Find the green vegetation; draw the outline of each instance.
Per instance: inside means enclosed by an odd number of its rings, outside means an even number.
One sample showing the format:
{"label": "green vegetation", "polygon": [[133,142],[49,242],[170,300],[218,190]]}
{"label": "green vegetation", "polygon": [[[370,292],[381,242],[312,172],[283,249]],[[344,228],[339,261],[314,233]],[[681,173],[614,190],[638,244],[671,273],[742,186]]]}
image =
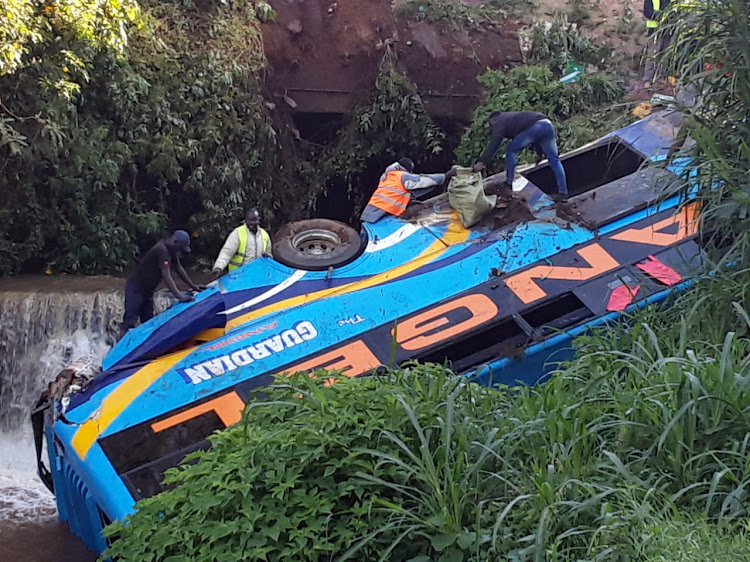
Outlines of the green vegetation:
{"label": "green vegetation", "polygon": [[352,187],[361,185],[365,174],[386,166],[395,154],[432,155],[440,152],[443,135],[423,109],[416,86],[396,70],[390,50],[385,54],[377,82],[331,146],[309,150],[293,138],[290,117],[266,102],[261,93],[263,72],[267,69],[258,19],[272,19],[274,14],[268,3],[245,0],[165,2],[144,0],[139,3],[114,3],[97,10],[87,3],[11,2],[0,30],[0,275],[49,268],[54,272],[111,273],[131,266],[141,250],[173,228],[187,228],[195,235],[194,248],[201,260],[212,259],[230,227],[239,221],[246,206],[260,207],[269,226],[311,215],[319,195],[344,182],[353,200],[363,195]]}
{"label": "green vegetation", "polygon": [[[700,102],[687,112],[687,125],[685,129],[694,143],[689,153],[694,159],[687,172],[700,187],[699,196],[706,204],[704,219],[720,244],[730,240],[736,247],[733,258],[744,261],[750,256],[747,250],[750,243],[750,183],[747,171],[750,167],[750,120],[750,32],[748,26],[750,5],[742,0],[717,0],[710,2],[690,3],[688,10],[676,3],[669,15],[669,30],[674,36],[671,49],[664,62],[681,80],[682,91],[698,96]],[[690,187],[686,181],[681,187],[682,192]]]}
{"label": "green vegetation", "polygon": [[138,513],[127,523],[114,524],[108,533],[125,537],[115,542],[109,554],[125,560],[164,560],[176,555],[186,559],[255,560],[324,560],[334,556],[354,560],[373,560],[389,552],[392,559],[409,559],[421,554],[475,551],[489,540],[477,534],[482,517],[478,484],[492,480],[480,470],[493,456],[477,443],[492,426],[495,392],[463,382],[437,368],[417,366],[387,376],[359,379],[340,378],[332,387],[326,377],[317,380],[301,375],[278,379],[276,385],[265,390],[265,400],[249,403],[244,421],[214,437],[212,450],[194,455],[201,462],[172,472],[169,479],[179,487],[140,504]]}
{"label": "green vegetation", "polygon": [[[664,308],[642,310],[619,325],[602,328],[576,341],[577,356],[541,388],[487,390],[454,375],[443,365],[409,365],[378,376],[327,383],[329,375],[281,377],[245,410],[243,423],[212,436],[213,447],[169,474],[170,490],[139,503],[137,513],[107,530],[116,539],[107,555],[124,560],[409,560],[413,562],[509,560],[750,560],[750,270],[741,269],[749,256],[750,66],[747,1],[714,0],[671,15],[674,49],[666,63],[703,96],[686,121],[694,160],[685,173],[699,182],[707,233],[732,244],[728,256],[736,268],[704,279]],[[260,76],[265,66],[257,19],[274,17],[267,3],[198,1],[129,3],[47,2],[8,0],[0,32],[0,274],[49,265],[60,271],[102,272],[123,268],[167,226],[193,226],[197,251],[210,252],[245,205],[260,204],[274,223],[306,213],[322,191],[342,182],[357,205],[356,183],[402,151],[439,154],[444,138],[423,110],[416,86],[398,71],[388,51],[377,83],[331,146],[297,154],[260,94]],[[628,119],[613,104],[621,94],[616,80],[597,73],[565,86],[557,81],[568,58],[597,65],[605,54],[561,25],[538,29],[528,66],[481,76],[486,98],[456,153],[461,164],[471,164],[487,143],[486,119],[492,110],[540,110],[557,120],[561,150],[569,149]],[[398,9],[451,24],[482,21],[452,1],[406,2]]]}
{"label": "green vegetation", "polygon": [[[491,69],[477,78],[484,87],[484,100],[474,113],[474,118],[456,150],[457,161],[463,165],[471,165],[483,151],[489,140],[489,116],[494,111],[526,111],[530,108],[546,114],[555,120],[558,131],[558,143],[560,151],[569,150],[580,146],[581,141],[587,142],[614,128],[612,120],[601,119],[594,111],[601,109],[606,112],[612,112],[612,104],[622,96],[622,90],[616,79],[604,73],[587,74],[576,82],[570,84],[560,83],[549,66],[519,66],[506,73]],[[583,130],[573,124],[568,126],[565,119],[577,114],[587,115],[587,122],[597,125],[592,129]],[[489,169],[490,174],[497,171],[501,164],[501,158],[496,158],[494,166]]]}
{"label": "green vegetation", "polygon": [[466,4],[458,0],[405,0],[393,5],[393,11],[395,15],[442,26],[456,31],[465,28],[476,28],[486,23],[497,22],[506,18],[513,13],[517,14],[529,9],[533,4],[533,0],[487,0],[478,5]]}
{"label": "green vegetation", "polygon": [[407,76],[397,70],[394,52],[389,45],[380,64],[380,70],[374,88],[355,110],[346,124],[337,131],[335,142],[305,155],[307,162],[317,162],[311,173],[315,183],[327,189],[336,184],[346,186],[347,196],[357,209],[363,208],[369,194],[362,191],[366,173],[381,173],[384,168],[403,155],[419,155],[421,166],[429,165],[430,158],[442,153],[445,134],[434,123],[422,104],[417,87]]}
{"label": "green vegetation", "polygon": [[[375,85],[325,147],[298,140],[289,114],[271,104],[261,95],[266,64],[259,23],[276,15],[268,3],[248,0],[187,0],[183,2],[136,1],[95,3],[11,0],[3,5],[5,17],[0,20],[0,275],[43,270],[89,274],[112,273],[132,267],[140,252],[175,227],[191,230],[199,267],[213,258],[229,228],[239,220],[246,206],[263,208],[264,222],[272,227],[313,214],[319,198],[330,193],[349,200],[340,206],[356,212],[364,205],[367,191],[361,188],[395,158],[408,153],[425,169],[447,169],[444,135],[423,108],[417,85],[397,69],[395,53],[388,44]],[[556,82],[565,58],[596,61],[602,53],[583,36],[561,21],[545,31],[538,31],[531,59],[537,66],[514,70],[510,76],[490,71],[483,77],[487,103],[477,110],[478,121],[470,128],[457,153],[466,162],[480,154],[488,138],[484,126],[489,109],[540,109],[562,119],[615,99],[619,90],[611,79],[597,74],[567,88]],[[396,12],[435,22],[464,26],[499,20],[525,1],[493,1],[474,6],[446,0],[394,4]],[[561,127],[560,138],[563,149],[592,140],[591,119],[581,118],[585,126]]]}
{"label": "green vegetation", "polygon": [[126,27],[135,22],[139,14],[138,4],[134,1],[61,0],[52,2],[20,0],[5,0],[2,5],[2,24],[0,28],[0,76],[23,70],[29,71],[30,79],[38,81],[55,93],[68,97],[80,88],[76,79],[86,79],[86,74],[98,54],[109,51],[122,53],[127,43]]}
{"label": "green vegetation", "polygon": [[[739,561],[750,556],[747,532],[750,479],[750,270],[706,278],[667,309],[644,310],[619,327],[601,329],[578,341],[578,357],[542,387],[497,391],[479,387],[436,365],[410,366],[382,376],[329,382],[321,372],[317,380],[301,375],[279,379],[262,400],[250,402],[242,423],[213,436],[213,449],[192,456],[200,461],[172,471],[168,480],[177,487],[138,504],[139,511],[126,522],[114,524],[107,533],[120,537],[108,553],[123,560],[204,559],[207,552],[221,560],[666,560],[678,553],[696,558],[704,547],[715,553],[733,552]],[[694,522],[700,526],[677,546],[670,540]]]}
{"label": "green vegetation", "polygon": [[743,525],[716,524],[698,516],[686,521],[672,520],[662,521],[643,530],[648,538],[637,550],[637,558],[649,562],[700,562],[717,561],[750,562],[750,549],[747,544],[750,539],[750,529],[747,524]]}
{"label": "green vegetation", "polygon": [[[271,172],[282,167],[284,157],[264,106],[257,75],[265,65],[255,6],[250,2],[214,2],[198,5],[191,1],[182,3],[141,2],[142,10],[127,38],[124,17],[106,19],[122,35],[119,44],[100,31],[106,25],[95,18],[91,25],[100,41],[84,50],[75,23],[88,21],[86,15],[74,14],[51,29],[52,39],[39,42],[31,34],[18,52],[30,51],[26,68],[8,66],[0,85],[0,274],[16,273],[22,266],[83,273],[114,272],[133,262],[139,247],[151,243],[170,226],[198,226],[196,245],[199,251],[225,234],[226,223],[250,202],[272,212],[290,197],[282,192],[285,176],[274,177]],[[285,206],[290,214],[300,213],[310,201],[307,193],[293,199],[299,207]],[[59,73],[72,76],[68,83],[58,80]],[[88,14],[88,4],[71,3]],[[49,14],[63,7],[52,3]],[[71,58],[68,53],[88,53]]]}
{"label": "green vegetation", "polygon": [[[549,22],[536,22],[528,34],[530,44],[525,56],[526,64],[512,69],[507,73],[496,70],[488,70],[477,78],[483,88],[483,100],[474,113],[474,117],[455,152],[458,162],[464,165],[472,165],[488,144],[490,131],[488,121],[489,115],[495,111],[526,111],[530,109],[547,114],[556,124],[558,149],[562,152],[574,149],[634,120],[628,108],[615,103],[623,96],[622,80],[606,66],[611,49],[596,44],[578,27],[569,23],[565,16],[560,16]],[[594,68],[600,68],[598,72],[586,73],[574,83],[558,82],[570,60]],[[488,172],[494,173],[502,169],[502,158],[496,157],[494,165],[490,166]],[[534,161],[530,150],[519,159],[523,163]]]}
{"label": "green vegetation", "polygon": [[530,33],[531,45],[530,51],[526,56],[526,62],[533,65],[542,64],[550,67],[558,78],[561,75],[568,61],[573,61],[602,68],[606,67],[606,63],[611,54],[611,48],[597,45],[577,26],[568,22],[566,16],[559,16],[549,22],[535,22]]}

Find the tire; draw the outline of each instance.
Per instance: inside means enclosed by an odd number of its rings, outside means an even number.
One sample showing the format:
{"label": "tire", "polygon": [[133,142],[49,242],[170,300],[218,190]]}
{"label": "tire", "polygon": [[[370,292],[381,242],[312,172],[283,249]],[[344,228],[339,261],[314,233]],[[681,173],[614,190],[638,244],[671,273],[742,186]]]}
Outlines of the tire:
{"label": "tire", "polygon": [[274,259],[283,264],[293,268],[314,271],[326,270],[332,267],[338,267],[348,264],[359,256],[364,248],[362,241],[356,230],[344,223],[328,219],[309,219],[285,224],[280,229],[277,233],[273,245],[273,253]]}

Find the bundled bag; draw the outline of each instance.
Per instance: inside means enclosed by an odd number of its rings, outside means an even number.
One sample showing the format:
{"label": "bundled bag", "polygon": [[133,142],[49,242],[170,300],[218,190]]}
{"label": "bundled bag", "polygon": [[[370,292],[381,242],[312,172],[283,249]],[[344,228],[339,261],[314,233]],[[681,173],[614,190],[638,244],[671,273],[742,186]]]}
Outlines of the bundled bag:
{"label": "bundled bag", "polygon": [[450,204],[458,213],[462,224],[467,228],[475,224],[496,205],[497,195],[487,196],[484,191],[481,173],[477,172],[472,172],[471,168],[456,167],[457,175],[451,180],[447,190]]}

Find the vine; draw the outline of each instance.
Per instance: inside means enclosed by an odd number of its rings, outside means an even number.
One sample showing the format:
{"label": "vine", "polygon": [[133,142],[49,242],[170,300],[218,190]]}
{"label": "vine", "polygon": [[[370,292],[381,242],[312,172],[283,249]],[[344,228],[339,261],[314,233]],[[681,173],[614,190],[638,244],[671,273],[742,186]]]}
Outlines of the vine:
{"label": "vine", "polygon": [[377,174],[399,157],[409,155],[420,165],[429,165],[430,160],[442,152],[445,135],[434,123],[424,107],[415,84],[404,74],[397,71],[395,54],[389,45],[381,61],[375,87],[365,100],[357,107],[345,126],[338,131],[336,144],[326,148],[320,156],[317,177],[320,184],[329,188],[337,183],[343,183],[346,187],[347,194],[355,209],[361,209],[375,185],[366,186],[363,179]]}

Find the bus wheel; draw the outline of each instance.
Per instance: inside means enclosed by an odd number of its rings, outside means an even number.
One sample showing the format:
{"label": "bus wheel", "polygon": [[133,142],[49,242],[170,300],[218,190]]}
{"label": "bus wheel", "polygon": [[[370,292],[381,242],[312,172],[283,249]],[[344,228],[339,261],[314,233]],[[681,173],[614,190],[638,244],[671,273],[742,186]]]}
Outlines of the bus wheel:
{"label": "bus wheel", "polygon": [[315,271],[325,270],[331,267],[338,267],[348,264],[360,255],[365,245],[356,230],[344,223],[328,219],[310,219],[284,224],[277,233],[273,246],[274,259],[287,266],[299,269]]}

